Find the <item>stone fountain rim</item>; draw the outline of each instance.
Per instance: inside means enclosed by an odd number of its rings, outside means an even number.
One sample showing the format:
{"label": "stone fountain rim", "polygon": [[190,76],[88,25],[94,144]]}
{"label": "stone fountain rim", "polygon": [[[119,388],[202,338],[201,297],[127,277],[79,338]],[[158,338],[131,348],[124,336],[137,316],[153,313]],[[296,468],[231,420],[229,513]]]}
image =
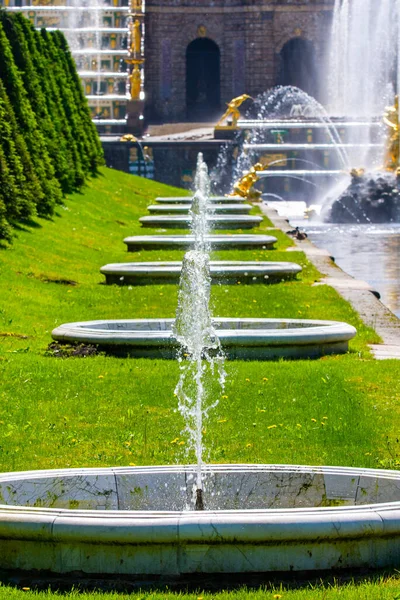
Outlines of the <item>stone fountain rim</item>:
{"label": "stone fountain rim", "polygon": [[[240,196],[210,196],[208,199],[211,204],[215,204],[229,202],[233,203],[242,202],[242,203],[247,201],[247,199]],[[193,199],[193,194],[188,196],[173,196],[167,197],[159,196],[155,198],[155,202],[166,203],[167,201],[173,203],[177,202],[188,203],[192,203]]]}
{"label": "stone fountain rim", "polygon": [[[27,513],[27,515],[54,515],[67,516],[79,522],[82,517],[101,518],[107,517],[107,521],[118,519],[144,519],[148,524],[152,517],[157,521],[164,518],[176,518],[180,515],[185,515],[189,521],[213,520],[210,517],[226,517],[225,523],[229,523],[229,517],[249,517],[249,523],[255,524],[254,515],[260,515],[259,523],[275,523],[278,516],[296,516],[296,520],[292,524],[296,524],[298,518],[303,525],[305,521],[301,521],[301,516],[314,515],[328,516],[334,514],[353,513],[352,521],[355,513],[365,513],[378,511],[399,511],[396,526],[400,534],[400,499],[399,501],[385,502],[357,505],[333,506],[322,506],[302,508],[287,508],[228,510],[206,510],[202,511],[188,510],[165,511],[72,509],[62,508],[50,508],[0,504],[0,535],[2,528],[2,517],[11,513]],[[204,464],[204,473],[225,473],[262,472],[268,471],[282,473],[336,475],[355,477],[368,477],[400,481],[400,471],[393,470],[352,467],[295,465],[285,464],[233,463],[229,464]],[[155,466],[119,467],[90,467],[9,472],[0,473],[0,483],[59,477],[66,477],[106,475],[116,476],[121,475],[150,474],[148,475],[184,473],[196,475],[196,465],[153,465]]]}
{"label": "stone fountain rim", "polygon": [[[313,324],[304,327],[281,329],[217,329],[218,336],[225,348],[234,345],[258,346],[266,344],[272,346],[281,344],[288,345],[295,344],[305,346],[323,342],[330,343],[352,339],[356,334],[356,328],[346,323],[337,321],[296,319],[258,318],[222,318],[214,317],[213,322],[216,327],[220,324],[237,322],[249,324],[261,323],[266,325],[276,323]],[[76,341],[83,341],[87,342],[90,337],[90,343],[101,343],[111,345],[125,344],[135,346],[161,344],[166,346],[174,347],[179,345],[170,328],[152,329],[151,325],[158,323],[170,326],[175,322],[175,318],[159,318],[157,319],[105,319],[67,323],[60,325],[51,332],[54,339],[61,340],[72,338]],[[148,330],[140,330],[96,328],[96,325],[106,325],[111,323],[116,324],[149,325]]]}
{"label": "stone fountain rim", "polygon": [[[263,217],[256,215],[241,214],[233,215],[234,214],[219,215],[211,214],[206,217],[208,221],[216,223],[221,222],[233,222],[240,221],[244,223],[262,223]],[[189,215],[147,215],[139,218],[140,223],[152,223],[158,221],[162,223],[170,222],[191,222],[193,218]]]}
{"label": "stone fountain rim", "polygon": [[[296,263],[280,261],[237,261],[210,261],[209,265],[211,269],[221,267],[247,267],[250,271],[256,267],[260,270],[271,270],[272,272],[289,271],[293,273],[301,273],[302,267]],[[143,262],[110,263],[105,265],[100,268],[100,273],[121,274],[132,269],[139,270],[144,270],[153,268],[162,270],[176,267],[180,269],[182,265],[182,261],[153,261]]]}
{"label": "stone fountain rim", "polygon": [[[266,244],[272,244],[277,242],[277,238],[273,236],[261,234],[208,234],[206,237],[206,241],[212,244],[214,242],[223,242],[231,244],[245,242],[257,242],[261,245]],[[123,239],[124,243],[145,242],[187,242],[195,240],[195,236],[191,234],[168,234],[164,235],[129,236]]]}
{"label": "stone fountain rim", "polygon": [[[47,572],[96,574],[97,578],[110,574],[126,574],[140,576],[165,575],[175,577],[197,573],[234,573],[298,571],[367,567],[396,567],[398,563],[398,548],[400,533],[400,501],[351,506],[233,510],[178,511],[91,510],[0,505],[0,568],[28,571],[41,570]],[[378,477],[400,480],[400,472],[346,467],[316,467],[281,465],[208,465],[204,468],[220,472],[269,470],[286,471],[355,477],[371,476],[373,482]],[[114,476],[138,473],[172,473],[194,470],[194,466],[158,466],[152,467],[119,467],[33,471],[0,474],[0,482],[37,477],[100,475]]]}
{"label": "stone fountain rim", "polygon": [[[229,204],[229,203],[220,204],[212,203],[207,203],[208,208],[228,210],[232,208],[237,209],[242,209],[246,206],[246,209],[250,210],[254,208],[252,205],[244,201],[241,203],[238,202]],[[147,206],[147,210],[154,209],[164,209],[166,210],[174,208],[176,210],[186,208],[189,212],[191,208],[188,203],[181,203],[183,204],[173,203],[169,204],[165,203],[166,204],[151,204]]]}

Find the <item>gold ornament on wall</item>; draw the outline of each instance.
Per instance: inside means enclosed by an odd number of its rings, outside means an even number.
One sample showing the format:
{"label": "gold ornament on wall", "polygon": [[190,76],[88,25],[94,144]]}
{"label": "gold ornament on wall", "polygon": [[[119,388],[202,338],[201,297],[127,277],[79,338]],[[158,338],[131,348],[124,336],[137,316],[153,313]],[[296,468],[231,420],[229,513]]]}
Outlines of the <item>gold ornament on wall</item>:
{"label": "gold ornament on wall", "polygon": [[197,33],[198,37],[206,37],[207,33],[207,29],[204,25],[200,25],[197,30]]}

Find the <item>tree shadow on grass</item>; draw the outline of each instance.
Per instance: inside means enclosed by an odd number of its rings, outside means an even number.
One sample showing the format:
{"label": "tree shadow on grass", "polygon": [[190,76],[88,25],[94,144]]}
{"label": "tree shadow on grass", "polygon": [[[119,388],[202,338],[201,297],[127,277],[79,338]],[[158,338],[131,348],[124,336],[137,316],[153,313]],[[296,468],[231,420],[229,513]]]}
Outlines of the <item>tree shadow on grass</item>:
{"label": "tree shadow on grass", "polygon": [[33,219],[26,219],[17,223],[13,223],[13,228],[18,231],[21,231],[31,233],[32,228],[33,229],[42,229],[43,226],[37,221]]}
{"label": "tree shadow on grass", "polygon": [[350,585],[372,584],[381,585],[384,580],[400,578],[397,571],[381,570],[349,569],[350,570],[280,573],[214,574],[193,574],[189,576],[174,577],[154,576],[104,575],[89,575],[74,571],[72,578],[70,574],[58,575],[47,572],[8,571],[0,570],[0,581],[2,585],[14,586],[20,589],[26,587],[33,591],[50,591],[65,594],[72,592],[111,592],[128,594],[140,591],[167,594],[189,594],[206,592],[211,593],[240,590],[250,592],[259,590],[282,593],[288,590],[310,590],[310,600],[313,592],[339,590]]}

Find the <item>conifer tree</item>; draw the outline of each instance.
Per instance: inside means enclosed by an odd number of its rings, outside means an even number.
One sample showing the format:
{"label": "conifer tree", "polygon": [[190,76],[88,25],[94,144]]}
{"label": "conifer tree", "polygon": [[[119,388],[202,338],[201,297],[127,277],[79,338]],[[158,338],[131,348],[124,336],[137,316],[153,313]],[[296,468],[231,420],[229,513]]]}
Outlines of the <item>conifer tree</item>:
{"label": "conifer tree", "polygon": [[[9,223],[15,223],[22,219],[26,219],[35,214],[35,203],[30,195],[26,180],[22,163],[17,151],[12,131],[12,126],[7,114],[4,101],[0,99],[0,145],[3,155],[3,164],[5,169],[9,175],[9,190],[12,186],[12,195],[3,198],[6,210],[6,217]],[[12,183],[10,178],[12,176]]]}
{"label": "conifer tree", "polygon": [[90,161],[90,170],[95,173],[99,165],[103,164],[103,152],[100,140],[95,126],[92,121],[90,111],[88,105],[76,67],[65,37],[60,31],[54,31],[52,35],[55,45],[59,50],[62,59],[69,83],[70,88],[73,94],[84,133],[86,151]]}
{"label": "conifer tree", "polygon": [[30,104],[20,76],[14,62],[10,46],[0,21],[0,75],[15,114],[21,133],[24,137],[37,175],[44,193],[41,202],[37,202],[37,210],[40,215],[53,214],[55,203],[62,201],[62,195],[60,186],[54,175],[54,171],[42,133],[38,126],[36,118]]}
{"label": "conifer tree", "polygon": [[11,137],[15,146],[16,153],[22,166],[24,178],[24,194],[26,206],[24,210],[21,211],[20,216],[23,218],[34,215],[36,211],[36,205],[42,203],[44,196],[40,183],[36,175],[32,161],[23,136],[21,135],[12,106],[6,93],[3,83],[0,78],[0,101],[4,107],[5,113],[4,121],[9,125],[10,129]]}
{"label": "conifer tree", "polygon": [[69,81],[68,74],[62,54],[54,43],[54,36],[46,30],[42,28],[41,33],[43,37],[47,51],[53,62],[53,67],[59,86],[62,105],[67,119],[71,128],[72,134],[75,140],[82,165],[84,176],[89,173],[90,167],[90,158],[86,142],[85,133],[79,113],[79,108],[76,103],[74,94]]}
{"label": "conifer tree", "polygon": [[[42,81],[48,109],[54,120],[54,124],[58,138],[63,138],[65,145],[65,150],[69,167],[73,181],[73,188],[79,188],[84,181],[85,175],[82,169],[82,160],[79,151],[78,145],[72,133],[70,123],[65,112],[61,96],[62,92],[59,79],[54,68],[54,58],[49,54],[44,42],[43,38],[40,32],[34,31],[35,35],[32,39],[34,45],[30,49],[33,59]],[[31,27],[30,23],[24,18],[26,26]]]}
{"label": "conifer tree", "polygon": [[[36,33],[22,14],[13,14],[1,12],[0,19],[10,44],[13,54],[13,58],[21,76],[23,84],[33,111],[36,115],[37,123],[41,130],[56,176],[64,192],[72,191],[73,187],[72,181],[73,177],[69,170],[69,165],[67,159],[67,154],[63,137],[57,136],[58,125],[57,120],[57,115],[50,115],[45,95],[46,79],[38,67],[39,58],[33,56],[34,45],[31,39]],[[34,64],[33,58],[36,58],[36,64]]]}

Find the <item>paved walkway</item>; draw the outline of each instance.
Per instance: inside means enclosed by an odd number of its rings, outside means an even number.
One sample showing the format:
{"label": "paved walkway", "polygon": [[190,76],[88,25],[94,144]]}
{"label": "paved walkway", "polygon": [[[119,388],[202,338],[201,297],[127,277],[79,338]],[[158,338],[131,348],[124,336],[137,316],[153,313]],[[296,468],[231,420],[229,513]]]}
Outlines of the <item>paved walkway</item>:
{"label": "paved walkway", "polygon": [[[376,331],[381,338],[383,343],[370,346],[376,359],[400,359],[400,320],[384,305],[380,302],[378,293],[366,282],[355,279],[346,273],[334,263],[334,258],[326,251],[318,248],[307,239],[299,241],[294,240],[296,246],[288,249],[290,251],[295,249],[303,251],[307,257],[325,277],[314,285],[322,285],[326,284],[332,286],[342,297],[348,301],[359,314],[362,320]],[[288,220],[278,215],[276,211],[264,204],[260,204],[260,209],[272,222],[274,226],[285,232],[292,228]]]}

